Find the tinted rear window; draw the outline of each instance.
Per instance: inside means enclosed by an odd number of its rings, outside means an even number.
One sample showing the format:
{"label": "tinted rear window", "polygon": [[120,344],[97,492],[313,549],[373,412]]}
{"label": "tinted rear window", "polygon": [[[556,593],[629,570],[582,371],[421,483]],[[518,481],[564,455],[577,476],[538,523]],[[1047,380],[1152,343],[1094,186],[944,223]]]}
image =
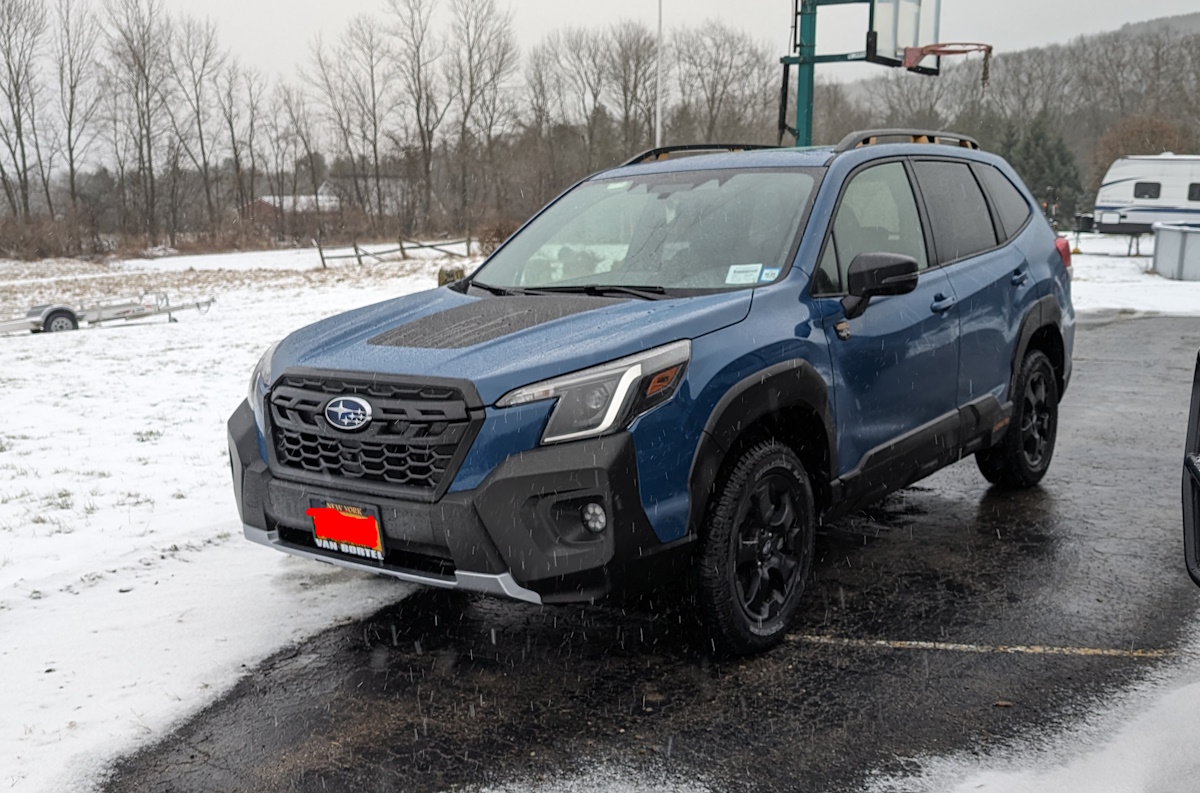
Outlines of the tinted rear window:
{"label": "tinted rear window", "polygon": [[1161,184],[1156,182],[1136,182],[1134,188],[1134,199],[1159,199],[1161,192]]}
{"label": "tinted rear window", "polygon": [[964,163],[937,161],[916,161],[914,166],[928,212],[940,263],[952,262],[995,247],[997,239],[988,208],[982,192],[969,167]]}
{"label": "tinted rear window", "polygon": [[989,192],[995,210],[1001,222],[1006,238],[1011,238],[1025,225],[1032,213],[1022,194],[999,169],[992,166],[976,166],[976,171]]}

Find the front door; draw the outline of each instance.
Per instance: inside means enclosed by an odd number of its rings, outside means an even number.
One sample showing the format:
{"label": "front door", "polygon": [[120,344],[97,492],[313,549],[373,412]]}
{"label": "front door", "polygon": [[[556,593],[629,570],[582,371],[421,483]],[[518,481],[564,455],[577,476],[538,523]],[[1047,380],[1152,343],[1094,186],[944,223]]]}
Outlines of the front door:
{"label": "front door", "polygon": [[[834,372],[833,397],[838,444],[839,476],[847,479],[848,498],[868,498],[910,482],[943,465],[956,451],[959,332],[958,304],[946,273],[931,267],[925,236],[906,165],[900,160],[868,167],[854,174],[839,203],[813,288],[823,307]],[[912,294],[873,298],[862,316],[847,321],[839,297],[845,294],[846,272],[856,255],[877,251],[913,256],[920,268],[918,286]]]}

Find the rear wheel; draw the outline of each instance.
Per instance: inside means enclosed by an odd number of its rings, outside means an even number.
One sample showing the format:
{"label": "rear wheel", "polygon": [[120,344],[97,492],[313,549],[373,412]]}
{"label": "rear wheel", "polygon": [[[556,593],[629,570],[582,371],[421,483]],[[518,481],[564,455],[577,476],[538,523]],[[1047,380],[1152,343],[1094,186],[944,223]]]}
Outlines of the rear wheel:
{"label": "rear wheel", "polygon": [[1041,481],[1049,467],[1052,458],[1056,440],[1059,394],[1055,373],[1048,357],[1040,351],[1035,350],[1025,355],[1014,391],[1013,412],[1010,426],[1002,441],[995,447],[977,453],[976,458],[979,469],[988,481],[1000,487],[1018,489],[1033,487]]}
{"label": "rear wheel", "polygon": [[811,567],[814,550],[815,518],[811,484],[800,460],[788,446],[770,439],[753,446],[742,455],[720,483],[715,505],[710,511],[699,561],[699,594],[706,626],[714,648],[721,654],[746,655],[762,651],[779,643],[797,609]]}
{"label": "rear wheel", "polygon": [[68,312],[60,310],[52,312],[43,323],[42,330],[53,333],[58,332],[72,331],[78,329],[78,322],[75,316]]}

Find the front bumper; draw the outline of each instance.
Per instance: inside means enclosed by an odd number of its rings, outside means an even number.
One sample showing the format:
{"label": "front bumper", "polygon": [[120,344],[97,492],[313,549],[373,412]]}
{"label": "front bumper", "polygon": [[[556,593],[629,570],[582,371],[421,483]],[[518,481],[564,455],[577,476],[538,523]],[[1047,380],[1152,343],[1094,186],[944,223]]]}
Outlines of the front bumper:
{"label": "front bumper", "polygon": [[[260,453],[259,437],[250,405],[244,401],[227,423],[235,494],[247,539],[296,555],[435,587],[456,588],[538,603],[590,601],[619,589],[640,587],[686,565],[690,541],[663,544],[656,536],[642,507],[632,438],[628,433],[535,449],[509,457],[488,474],[474,490],[446,494],[432,504],[356,492],[352,487],[327,487],[293,481],[272,472]],[[307,511],[312,497],[375,506],[384,535],[385,559],[381,562],[348,557],[316,547]],[[589,503],[602,503],[608,517],[608,527],[598,535],[586,531],[580,518],[583,507]]]}

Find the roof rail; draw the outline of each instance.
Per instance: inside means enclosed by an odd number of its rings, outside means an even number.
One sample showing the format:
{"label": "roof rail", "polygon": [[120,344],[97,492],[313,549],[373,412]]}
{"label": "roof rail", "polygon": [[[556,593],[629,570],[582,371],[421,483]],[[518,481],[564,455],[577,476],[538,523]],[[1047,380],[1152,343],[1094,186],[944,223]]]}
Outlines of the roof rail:
{"label": "roof rail", "polygon": [[975,139],[958,133],[912,129],[893,128],[891,129],[877,129],[857,131],[846,136],[835,148],[835,153],[842,153],[859,147],[878,144],[881,138],[907,138],[910,143],[948,144],[979,151],[980,146]]}
{"label": "roof rail", "polygon": [[620,166],[625,167],[640,164],[651,161],[660,161],[669,159],[672,154],[679,153],[732,152],[779,148],[777,146],[756,144],[691,144],[687,145],[678,145],[655,148],[642,152]]}

